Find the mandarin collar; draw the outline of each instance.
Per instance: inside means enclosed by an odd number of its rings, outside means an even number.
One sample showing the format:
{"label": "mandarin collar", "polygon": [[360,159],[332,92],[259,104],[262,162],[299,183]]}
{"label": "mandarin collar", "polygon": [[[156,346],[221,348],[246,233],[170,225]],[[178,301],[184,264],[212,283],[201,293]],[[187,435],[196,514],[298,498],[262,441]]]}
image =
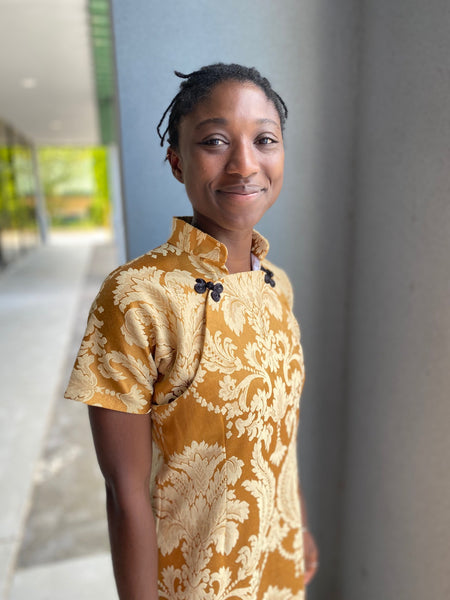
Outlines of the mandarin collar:
{"label": "mandarin collar", "polygon": [[[228,253],[226,246],[211,236],[191,225],[192,217],[174,217],[172,224],[172,232],[168,240],[168,243],[185,252],[193,255],[213,265],[225,268]],[[267,254],[269,249],[269,241],[255,230],[253,230],[251,251],[259,260],[263,260]]]}

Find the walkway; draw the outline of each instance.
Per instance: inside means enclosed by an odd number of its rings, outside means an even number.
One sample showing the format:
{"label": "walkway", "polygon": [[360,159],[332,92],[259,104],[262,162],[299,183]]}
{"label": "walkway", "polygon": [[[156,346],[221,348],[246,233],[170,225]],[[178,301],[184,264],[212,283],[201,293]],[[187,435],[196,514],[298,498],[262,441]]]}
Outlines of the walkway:
{"label": "walkway", "polygon": [[96,462],[89,431],[86,407],[61,398],[82,334],[88,309],[103,278],[116,264],[114,246],[102,235],[71,235],[53,236],[50,244],[28,254],[0,274],[0,362],[2,389],[0,408],[0,595],[5,600],[73,600],[96,600],[100,597],[115,600],[116,596],[108,552],[103,485]]}

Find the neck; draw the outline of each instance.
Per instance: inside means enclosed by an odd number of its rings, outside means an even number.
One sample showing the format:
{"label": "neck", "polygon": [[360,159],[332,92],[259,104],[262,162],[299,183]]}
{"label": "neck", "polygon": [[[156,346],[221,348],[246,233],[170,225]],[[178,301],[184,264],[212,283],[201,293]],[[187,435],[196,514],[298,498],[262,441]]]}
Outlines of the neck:
{"label": "neck", "polygon": [[226,264],[229,273],[245,272],[251,270],[251,258],[252,236],[250,232],[250,236],[245,239],[236,240],[233,244],[226,243],[225,241],[221,241],[227,246],[228,254]]}
{"label": "neck", "polygon": [[226,246],[228,253],[226,262],[226,266],[230,274],[232,273],[243,272],[251,270],[252,230],[238,231],[234,231],[223,229],[213,222],[206,219],[194,213],[191,224],[214,238]]}

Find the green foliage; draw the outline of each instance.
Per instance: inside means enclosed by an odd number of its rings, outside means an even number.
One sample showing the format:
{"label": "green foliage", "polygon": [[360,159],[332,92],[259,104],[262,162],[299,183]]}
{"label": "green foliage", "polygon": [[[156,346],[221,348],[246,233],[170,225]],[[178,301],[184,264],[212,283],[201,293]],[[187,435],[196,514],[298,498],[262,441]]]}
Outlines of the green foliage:
{"label": "green foliage", "polygon": [[[45,147],[38,150],[38,155],[41,183],[46,200],[47,209],[52,226],[64,227],[68,226],[82,228],[109,225],[110,211],[108,180],[107,148],[103,147],[73,148],[68,147]],[[37,226],[36,216],[35,183],[33,168],[31,150],[24,145],[15,144],[10,146],[0,146],[0,231],[13,231],[36,230]]]}
{"label": "green foliage", "polygon": [[108,225],[110,212],[107,165],[107,149],[103,147],[76,148],[68,147],[48,147],[39,149],[38,154],[42,186],[46,199],[48,211],[53,225],[60,226],[66,225],[83,227]]}
{"label": "green foliage", "polygon": [[46,198],[68,195],[83,195],[92,193],[91,160],[91,149],[82,148],[56,147],[46,147],[39,149],[38,154],[42,188]]}
{"label": "green foliage", "polygon": [[17,144],[9,147],[5,146],[0,148],[0,230],[10,230],[14,229],[27,230],[36,230],[36,224],[34,188],[34,176],[32,164],[31,151],[27,146]]}
{"label": "green foliage", "polygon": [[91,206],[91,220],[97,225],[107,225],[109,218],[109,198],[108,181],[107,160],[106,149],[101,147],[92,149],[93,169],[95,184],[95,194]]}

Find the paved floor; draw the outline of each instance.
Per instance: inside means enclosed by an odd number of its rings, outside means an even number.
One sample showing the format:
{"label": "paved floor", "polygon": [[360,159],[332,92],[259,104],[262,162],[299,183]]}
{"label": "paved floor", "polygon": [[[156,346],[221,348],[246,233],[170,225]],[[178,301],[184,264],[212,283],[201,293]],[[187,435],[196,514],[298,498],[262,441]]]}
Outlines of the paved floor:
{"label": "paved floor", "polygon": [[114,247],[104,234],[52,236],[51,243],[24,256],[0,274],[0,369],[2,385],[0,408],[0,597],[6,600],[36,600],[117,598],[109,558],[105,516],[103,484],[97,467],[89,431],[86,407],[62,399],[63,390],[81,338],[88,309],[104,277],[117,263]]}

